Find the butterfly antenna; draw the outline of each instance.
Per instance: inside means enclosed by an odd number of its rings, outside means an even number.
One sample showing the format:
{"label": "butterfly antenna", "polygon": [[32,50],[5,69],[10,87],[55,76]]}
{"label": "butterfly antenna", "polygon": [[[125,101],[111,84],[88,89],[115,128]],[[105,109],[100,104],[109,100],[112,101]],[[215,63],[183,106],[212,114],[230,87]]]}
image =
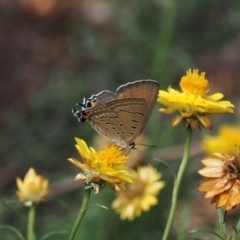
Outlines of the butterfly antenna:
{"label": "butterfly antenna", "polygon": [[[137,144],[141,146],[152,147],[156,148],[157,146],[156,145],[152,145],[142,144]],[[135,145],[134,144],[134,146],[135,146]]]}
{"label": "butterfly antenna", "polygon": [[[141,149],[137,148],[136,148],[136,144],[135,143],[131,143],[133,144],[130,144],[130,149],[132,149],[139,150],[140,154],[141,154],[143,159],[144,159],[144,161],[147,165],[151,165],[150,164],[147,160],[144,155],[144,153]],[[152,147],[156,147],[157,146],[149,145],[141,144],[137,144],[137,145],[144,146]]]}

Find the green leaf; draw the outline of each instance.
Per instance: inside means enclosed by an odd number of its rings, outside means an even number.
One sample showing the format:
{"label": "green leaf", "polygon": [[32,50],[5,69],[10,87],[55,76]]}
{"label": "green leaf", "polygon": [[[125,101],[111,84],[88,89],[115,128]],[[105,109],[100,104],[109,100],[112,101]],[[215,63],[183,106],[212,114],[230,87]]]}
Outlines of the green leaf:
{"label": "green leaf", "polygon": [[[18,211],[10,206],[11,205],[5,202],[0,200],[0,204],[14,212],[26,222],[27,222],[27,218]],[[11,202],[13,202],[12,200]]]}
{"label": "green leaf", "polygon": [[9,225],[0,225],[0,229],[6,229],[11,231],[16,234],[19,238],[19,239],[24,240],[25,240],[25,239],[21,232],[17,229],[16,228]]}
{"label": "green leaf", "polygon": [[240,218],[236,226],[236,228],[239,233],[240,229]]}
{"label": "green leaf", "polygon": [[193,229],[188,232],[191,233],[204,232],[208,232],[218,237],[219,239],[224,240],[226,239],[224,238],[218,234],[208,229],[202,228],[195,228],[197,229]]}
{"label": "green leaf", "polygon": [[181,215],[181,218],[180,216],[181,222],[180,220],[178,230],[177,232],[178,240],[183,240],[187,239],[187,238],[186,234],[188,226],[190,221],[191,211],[191,207],[186,207]]}
{"label": "green leaf", "polygon": [[240,232],[240,218],[236,226],[232,226],[233,230],[234,230],[229,239],[230,240],[236,240],[237,237]]}
{"label": "green leaf", "polygon": [[57,235],[66,235],[70,232],[67,230],[61,230],[57,231],[52,231],[48,233],[43,236],[42,236],[40,240],[46,240],[51,237]]}

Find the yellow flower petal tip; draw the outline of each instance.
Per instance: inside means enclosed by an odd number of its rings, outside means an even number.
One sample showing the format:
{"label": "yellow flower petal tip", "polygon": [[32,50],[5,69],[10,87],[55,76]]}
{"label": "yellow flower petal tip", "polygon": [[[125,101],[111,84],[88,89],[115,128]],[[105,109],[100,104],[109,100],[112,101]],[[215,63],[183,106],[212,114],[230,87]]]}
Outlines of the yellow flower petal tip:
{"label": "yellow flower petal tip", "polygon": [[230,156],[225,154],[215,153],[215,157],[206,158],[202,161],[205,167],[198,172],[205,177],[199,185],[197,190],[201,191],[206,192],[205,198],[212,198],[211,203],[216,203],[216,208],[225,207],[226,212],[231,209],[240,204],[240,181],[239,183],[240,175],[240,158],[239,149],[236,150],[235,154]]}
{"label": "yellow flower petal tip", "polygon": [[181,115],[177,115],[173,117],[171,121],[171,127],[176,127],[180,122],[181,124],[183,117]]}
{"label": "yellow flower petal tip", "polygon": [[224,94],[218,93],[211,95],[206,95],[209,90],[209,82],[205,77],[205,73],[198,73],[198,70],[188,70],[186,75],[182,77],[180,83],[181,91],[177,91],[169,86],[167,91],[160,90],[158,97],[158,102],[165,106],[165,108],[160,108],[158,112],[169,114],[174,112],[178,115],[182,117],[182,120],[179,116],[178,118],[174,117],[171,123],[173,127],[178,125],[180,120],[182,121],[185,127],[189,127],[192,129],[204,127],[204,128],[211,129],[212,127],[209,115],[225,113],[233,113],[234,105],[228,101],[221,101]]}
{"label": "yellow flower petal tip", "polygon": [[16,182],[18,190],[16,193],[20,201],[24,202],[25,205],[28,206],[32,205],[34,203],[38,203],[44,199],[48,193],[49,192],[48,187],[48,180],[43,177],[44,176],[38,175],[37,175],[34,169],[30,168],[28,172],[26,174],[23,180],[19,178],[16,179]]}
{"label": "yellow flower petal tip", "polygon": [[84,140],[75,138],[77,143],[76,147],[83,160],[83,164],[74,158],[69,158],[68,160],[83,171],[80,178],[76,176],[76,180],[84,180],[87,188],[93,188],[95,194],[100,193],[106,183],[111,189],[118,187],[122,187],[122,184],[127,183],[133,183],[132,175],[128,173],[128,168],[125,164],[127,157],[124,153],[123,149],[118,146],[114,144],[107,146],[101,151],[97,151],[90,147],[88,147]]}
{"label": "yellow flower petal tip", "polygon": [[131,172],[134,178],[135,183],[131,185],[128,184],[125,191],[120,191],[122,190],[117,191],[117,197],[112,204],[112,208],[116,210],[122,220],[126,219],[130,221],[140,216],[143,211],[149,211],[150,207],[157,204],[158,202],[157,196],[162,188],[166,185],[163,181],[159,181],[161,177],[161,175],[154,167],[150,166],[145,166],[143,167],[139,167],[136,171],[132,170]]}
{"label": "yellow flower petal tip", "polygon": [[206,129],[212,130],[212,124],[210,118],[206,115],[204,116],[197,116],[197,118],[203,127],[208,128]]}

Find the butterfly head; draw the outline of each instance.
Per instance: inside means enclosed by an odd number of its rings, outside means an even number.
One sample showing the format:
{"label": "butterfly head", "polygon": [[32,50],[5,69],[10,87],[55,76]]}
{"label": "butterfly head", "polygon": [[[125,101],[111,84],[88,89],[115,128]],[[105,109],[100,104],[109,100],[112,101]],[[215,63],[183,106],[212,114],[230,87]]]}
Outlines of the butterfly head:
{"label": "butterfly head", "polygon": [[72,109],[72,112],[75,117],[77,117],[79,122],[84,122],[89,120],[91,116],[91,115],[87,110],[96,106],[97,102],[97,98],[93,95],[89,98],[83,98],[83,102],[81,103],[79,103],[75,104],[79,107],[81,107],[81,110]]}

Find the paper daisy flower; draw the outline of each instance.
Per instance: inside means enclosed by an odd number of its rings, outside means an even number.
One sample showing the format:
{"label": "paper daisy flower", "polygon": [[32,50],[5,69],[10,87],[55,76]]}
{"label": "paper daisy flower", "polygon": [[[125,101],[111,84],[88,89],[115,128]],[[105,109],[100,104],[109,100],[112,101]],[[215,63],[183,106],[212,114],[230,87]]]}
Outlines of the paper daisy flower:
{"label": "paper daisy flower", "polygon": [[139,167],[136,171],[132,170],[131,173],[133,175],[135,183],[131,185],[127,185],[126,191],[117,191],[117,197],[112,204],[112,208],[113,208],[119,213],[122,220],[129,219],[127,220],[132,220],[137,217],[141,215],[142,211],[149,211],[150,207],[157,204],[158,202],[157,196],[159,192],[165,185],[164,181],[160,181],[161,175],[156,169],[151,166],[146,166],[144,167]]}
{"label": "paper daisy flower", "polygon": [[205,135],[203,138],[203,142],[202,140],[203,145],[203,149],[207,152],[208,155],[210,155],[214,152],[222,152],[229,155],[233,155],[235,152],[235,148],[236,146],[240,147],[240,127],[227,125],[223,125],[219,128],[217,136]]}
{"label": "paper daisy flower", "polygon": [[201,191],[206,192],[205,198],[212,198],[211,203],[216,203],[216,208],[225,207],[226,212],[227,211],[233,208],[240,203],[240,158],[239,149],[237,149],[235,154],[230,156],[228,155],[218,153],[214,153],[214,157],[210,157],[202,160],[203,164],[207,167],[205,167],[198,172],[206,178],[199,184],[198,190]]}
{"label": "paper daisy flower", "polygon": [[116,186],[123,190],[125,189],[124,183],[133,183],[132,177],[128,171],[128,167],[124,164],[127,158],[124,154],[124,150],[115,144],[106,147],[101,151],[97,151],[91,147],[88,147],[84,140],[75,137],[77,144],[75,145],[77,149],[83,160],[83,164],[74,158],[69,158],[68,160],[83,171],[82,173],[78,174],[75,180],[82,180],[86,183],[86,188],[93,188],[96,194],[100,192],[106,184],[114,191]]}
{"label": "paper daisy flower", "polygon": [[211,122],[208,116],[213,114],[228,113],[233,113],[234,105],[227,101],[219,101],[224,97],[222,93],[218,93],[211,95],[206,95],[209,90],[209,83],[205,76],[204,72],[199,75],[198,70],[188,70],[186,75],[181,78],[180,85],[182,91],[180,92],[170,87],[169,86],[168,91],[159,90],[158,102],[167,107],[159,109],[159,112],[164,113],[171,113],[176,112],[177,114],[173,118],[171,124],[173,128],[175,126],[182,122],[186,125],[185,126],[194,129],[197,127],[204,127],[210,129],[212,128]]}
{"label": "paper daisy flower", "polygon": [[23,181],[19,178],[16,179],[18,190],[16,193],[19,198],[19,200],[23,202],[26,206],[30,206],[34,203],[37,203],[43,200],[49,192],[48,187],[48,180],[43,177],[44,176],[38,175],[37,175],[34,169],[30,168],[28,172],[26,174],[23,180]]}

